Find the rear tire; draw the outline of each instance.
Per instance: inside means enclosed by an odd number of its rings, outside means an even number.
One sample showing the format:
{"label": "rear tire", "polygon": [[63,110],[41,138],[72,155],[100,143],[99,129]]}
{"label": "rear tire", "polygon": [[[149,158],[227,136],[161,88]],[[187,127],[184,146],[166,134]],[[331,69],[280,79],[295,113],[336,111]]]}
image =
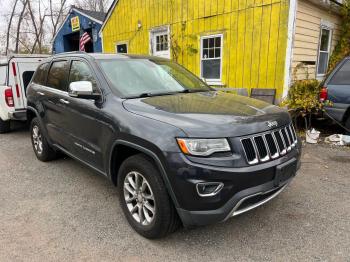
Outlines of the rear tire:
{"label": "rear tire", "polygon": [[3,121],[0,117],[0,134],[2,134],[7,133],[11,131],[10,127],[10,123],[9,119],[8,121]]}
{"label": "rear tire", "polygon": [[132,228],[141,235],[150,239],[161,238],[175,231],[180,224],[178,216],[159,172],[151,160],[142,154],[138,154],[130,157],[124,161],[120,168],[118,175],[119,195],[120,204],[127,219]]}
{"label": "rear tire", "polygon": [[[350,116],[349,116],[345,123],[345,127],[349,130],[350,130]],[[348,135],[350,135],[350,131],[345,130],[345,134]]]}
{"label": "rear tire", "polygon": [[47,140],[42,131],[42,128],[40,122],[38,118],[34,118],[31,123],[30,128],[31,139],[34,152],[35,152],[36,156],[40,161],[45,162],[52,160],[57,158],[57,152],[51,147],[47,141]]}

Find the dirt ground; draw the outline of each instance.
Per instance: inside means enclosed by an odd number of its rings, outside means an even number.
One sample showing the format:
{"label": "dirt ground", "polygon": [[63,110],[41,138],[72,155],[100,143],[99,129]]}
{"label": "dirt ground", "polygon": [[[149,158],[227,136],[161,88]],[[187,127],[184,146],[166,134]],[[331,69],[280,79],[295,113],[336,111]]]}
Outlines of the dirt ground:
{"label": "dirt ground", "polygon": [[48,163],[42,163],[36,160],[31,147],[28,131],[24,130],[17,131],[0,137],[0,261],[350,261],[350,148],[331,147],[327,145],[308,145],[304,147],[301,170],[289,187],[276,199],[257,209],[220,224],[188,230],[182,229],[164,239],[152,241],[143,238],[134,232],[127,223],[118,204],[117,190],[109,181],[68,157]]}

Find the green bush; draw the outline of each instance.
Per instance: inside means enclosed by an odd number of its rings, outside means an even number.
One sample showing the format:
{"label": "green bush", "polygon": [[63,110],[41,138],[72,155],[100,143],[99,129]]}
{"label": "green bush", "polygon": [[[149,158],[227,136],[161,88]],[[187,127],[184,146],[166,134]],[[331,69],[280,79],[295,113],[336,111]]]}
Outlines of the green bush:
{"label": "green bush", "polygon": [[344,0],[343,3],[344,4],[340,7],[341,9],[342,23],[341,27],[341,31],[340,38],[330,58],[328,69],[328,73],[332,72],[333,70],[340,61],[345,57],[350,55],[350,0]]}
{"label": "green bush", "polygon": [[322,109],[323,104],[319,100],[320,85],[319,81],[315,80],[299,80],[294,82],[294,83],[290,88],[288,93],[288,97],[282,102],[282,106],[286,106],[290,109],[298,116],[306,117],[306,115],[314,113]]}

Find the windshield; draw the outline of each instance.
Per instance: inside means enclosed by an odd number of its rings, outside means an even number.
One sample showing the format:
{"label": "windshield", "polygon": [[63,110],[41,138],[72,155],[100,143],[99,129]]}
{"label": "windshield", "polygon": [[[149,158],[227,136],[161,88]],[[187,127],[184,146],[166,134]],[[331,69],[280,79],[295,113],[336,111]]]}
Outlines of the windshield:
{"label": "windshield", "polygon": [[128,98],[132,97],[158,95],[171,93],[186,92],[208,91],[211,90],[206,84],[181,66],[173,62],[167,61],[156,61],[145,59],[121,59],[119,60],[100,60],[100,64],[105,74],[116,90],[124,97]]}

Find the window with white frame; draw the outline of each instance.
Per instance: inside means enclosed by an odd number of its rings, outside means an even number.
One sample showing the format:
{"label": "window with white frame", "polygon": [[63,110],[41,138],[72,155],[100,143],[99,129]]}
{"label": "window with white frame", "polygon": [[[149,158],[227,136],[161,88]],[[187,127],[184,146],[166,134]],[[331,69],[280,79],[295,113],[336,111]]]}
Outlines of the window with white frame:
{"label": "window with white frame", "polygon": [[127,43],[120,43],[116,44],[116,53],[128,53],[128,48]]}
{"label": "window with white frame", "polygon": [[164,27],[160,27],[152,29],[150,33],[150,40],[151,54],[155,56],[162,57],[170,59],[170,30],[168,26],[162,26]]}
{"label": "window with white frame", "polygon": [[218,35],[204,36],[201,39],[201,77],[206,80],[210,84],[220,84],[222,76],[222,64],[223,34]]}
{"label": "window with white frame", "polygon": [[323,76],[325,75],[327,71],[330,54],[331,44],[332,35],[332,31],[330,28],[322,26],[321,28],[321,32],[319,46],[318,58],[317,69],[317,75],[319,76]]}

